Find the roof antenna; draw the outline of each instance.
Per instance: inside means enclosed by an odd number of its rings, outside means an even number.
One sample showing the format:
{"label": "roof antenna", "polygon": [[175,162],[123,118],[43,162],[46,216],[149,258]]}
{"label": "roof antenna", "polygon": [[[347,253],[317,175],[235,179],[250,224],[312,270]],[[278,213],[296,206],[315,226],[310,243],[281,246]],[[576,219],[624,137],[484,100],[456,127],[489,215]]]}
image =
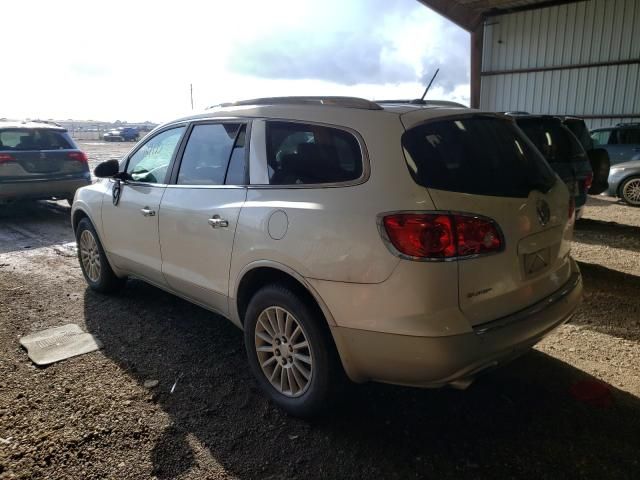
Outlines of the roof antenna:
{"label": "roof antenna", "polygon": [[425,100],[424,100],[434,81],[438,74],[440,69],[438,68],[431,79],[422,96],[419,100],[415,100],[411,101],[411,103],[418,104],[426,104]]}

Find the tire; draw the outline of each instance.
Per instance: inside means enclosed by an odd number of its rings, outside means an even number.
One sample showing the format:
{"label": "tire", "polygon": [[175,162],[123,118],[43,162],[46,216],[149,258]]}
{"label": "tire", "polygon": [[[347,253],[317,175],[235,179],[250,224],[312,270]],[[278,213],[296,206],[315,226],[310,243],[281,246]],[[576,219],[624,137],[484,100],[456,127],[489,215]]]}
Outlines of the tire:
{"label": "tire", "polygon": [[[312,416],[322,412],[337,398],[337,390],[344,382],[344,376],[333,341],[327,328],[323,328],[325,320],[317,310],[305,302],[288,287],[280,284],[275,284],[262,287],[250,300],[245,316],[244,329],[245,346],[250,367],[262,389],[274,403],[291,415],[302,417]],[[295,336],[296,324],[300,327],[300,332]],[[306,340],[308,347],[300,347]],[[268,377],[270,372],[274,383]],[[275,336],[275,329],[280,329]],[[294,350],[293,345],[299,346]],[[288,373],[280,374],[283,370]],[[284,342],[279,339],[289,340]]]}
{"label": "tire", "polygon": [[635,176],[627,179],[621,184],[619,192],[620,192],[620,197],[628,204],[635,207],[640,207],[640,176]]}
{"label": "tire", "polygon": [[120,278],[115,275],[109,264],[103,248],[94,227],[89,219],[85,217],[79,223],[76,230],[76,239],[78,247],[78,259],[85,279],[90,288],[98,292],[105,293],[111,293],[119,290],[126,283],[126,278]]}

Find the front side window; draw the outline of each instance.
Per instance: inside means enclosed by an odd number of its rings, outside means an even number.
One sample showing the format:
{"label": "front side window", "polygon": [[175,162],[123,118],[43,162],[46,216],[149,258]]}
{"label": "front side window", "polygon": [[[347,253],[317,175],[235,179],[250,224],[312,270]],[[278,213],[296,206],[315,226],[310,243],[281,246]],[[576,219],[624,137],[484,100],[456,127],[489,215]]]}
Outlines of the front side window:
{"label": "front side window", "polygon": [[266,135],[269,181],[270,185],[295,185],[337,183],[353,181],[361,177],[363,172],[363,162],[362,153],[357,139],[350,133],[340,129],[317,125],[278,121],[267,122]]}
{"label": "front side window", "polygon": [[168,167],[185,130],[185,126],[182,126],[163,131],[150,139],[140,148],[131,157],[128,162],[126,171],[134,181],[149,183],[164,183]]}
{"label": "front side window", "polygon": [[230,157],[241,125],[236,123],[220,123],[218,124],[200,124],[193,127],[183,155],[177,181],[178,185],[220,185],[224,184]]}
{"label": "front side window", "polygon": [[609,144],[610,134],[611,136],[611,130],[601,130],[592,132],[591,137],[593,141],[595,146],[605,145]]}

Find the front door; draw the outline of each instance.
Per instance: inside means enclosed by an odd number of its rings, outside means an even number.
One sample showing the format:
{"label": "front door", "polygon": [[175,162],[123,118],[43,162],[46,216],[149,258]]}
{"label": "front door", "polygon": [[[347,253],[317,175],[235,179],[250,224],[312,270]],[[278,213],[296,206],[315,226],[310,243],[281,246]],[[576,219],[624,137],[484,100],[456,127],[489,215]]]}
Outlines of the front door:
{"label": "front door", "polygon": [[224,314],[228,313],[229,274],[232,251],[238,217],[247,194],[247,156],[244,148],[246,129],[243,124],[236,122],[196,123],[192,128],[174,181],[167,187],[161,204],[159,220],[159,231],[162,250],[162,271],[170,287],[177,292]]}
{"label": "front door", "polygon": [[130,180],[121,183],[111,180],[102,207],[103,242],[112,262],[120,269],[160,285],[166,284],[161,271],[161,257],[158,233],[158,216],[162,197],[166,188],[166,180],[168,168],[186,127],[180,126],[165,130],[155,135],[143,144],[130,156],[125,165],[126,172],[130,175]]}

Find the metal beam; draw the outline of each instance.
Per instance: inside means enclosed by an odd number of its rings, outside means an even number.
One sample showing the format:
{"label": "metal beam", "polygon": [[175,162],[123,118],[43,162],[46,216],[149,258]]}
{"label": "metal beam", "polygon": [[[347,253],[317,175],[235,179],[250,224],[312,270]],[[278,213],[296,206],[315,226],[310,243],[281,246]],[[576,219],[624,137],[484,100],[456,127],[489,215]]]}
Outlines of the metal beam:
{"label": "metal beam", "polygon": [[566,65],[543,67],[538,67],[518,69],[484,71],[480,74],[483,76],[489,76],[504,75],[528,73],[546,72],[548,71],[567,70],[602,67],[640,64],[640,58],[636,59],[620,60],[611,61]]}
{"label": "metal beam", "polygon": [[484,26],[481,22],[471,34],[470,39],[470,50],[471,54],[470,69],[470,103],[471,108],[480,108],[481,84],[484,31]]}
{"label": "metal beam", "polygon": [[418,0],[423,4],[437,13],[441,15],[469,32],[474,32],[482,22],[482,16],[476,11],[461,4],[456,1],[448,0]]}
{"label": "metal beam", "polygon": [[519,12],[535,10],[551,7],[567,4],[588,1],[586,0],[544,0],[536,3],[518,6],[517,7],[497,8],[488,9],[482,12],[482,15],[486,17],[496,16]]}

